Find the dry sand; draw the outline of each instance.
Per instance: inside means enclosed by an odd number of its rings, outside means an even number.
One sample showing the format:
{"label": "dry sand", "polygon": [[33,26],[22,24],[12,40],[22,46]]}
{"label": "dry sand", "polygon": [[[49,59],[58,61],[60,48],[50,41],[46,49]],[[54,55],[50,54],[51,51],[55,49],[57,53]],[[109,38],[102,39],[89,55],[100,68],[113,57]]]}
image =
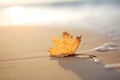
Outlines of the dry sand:
{"label": "dry sand", "polygon": [[112,70],[108,70],[104,68],[104,64],[103,63],[119,63],[120,61],[119,56],[120,58],[120,51],[99,52],[87,52],[95,55],[102,60],[102,63],[96,63],[92,62],[87,59],[81,59],[78,57],[60,58],[56,58],[50,57],[48,52],[46,51],[51,47],[53,47],[52,40],[53,37],[56,36],[60,37],[62,33],[62,32],[67,31],[74,35],[75,36],[83,35],[82,42],[78,50],[78,51],[92,49],[105,43],[111,41],[108,37],[92,32],[86,30],[80,29],[65,28],[47,27],[0,27],[0,80],[120,80],[120,71]]}

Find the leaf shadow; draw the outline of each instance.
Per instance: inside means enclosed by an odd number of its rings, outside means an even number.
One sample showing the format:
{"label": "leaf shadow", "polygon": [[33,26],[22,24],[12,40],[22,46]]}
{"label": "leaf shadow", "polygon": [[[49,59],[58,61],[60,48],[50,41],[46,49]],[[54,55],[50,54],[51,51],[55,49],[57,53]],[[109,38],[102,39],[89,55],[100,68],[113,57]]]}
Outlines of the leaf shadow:
{"label": "leaf shadow", "polygon": [[59,58],[55,58],[53,57],[50,59],[57,60],[59,65],[66,70],[69,70],[75,73],[75,75],[77,75],[80,79],[87,80],[120,80],[120,72],[115,70],[109,70],[104,68],[104,64],[100,63],[96,63],[91,61],[87,59],[83,59],[76,57]]}

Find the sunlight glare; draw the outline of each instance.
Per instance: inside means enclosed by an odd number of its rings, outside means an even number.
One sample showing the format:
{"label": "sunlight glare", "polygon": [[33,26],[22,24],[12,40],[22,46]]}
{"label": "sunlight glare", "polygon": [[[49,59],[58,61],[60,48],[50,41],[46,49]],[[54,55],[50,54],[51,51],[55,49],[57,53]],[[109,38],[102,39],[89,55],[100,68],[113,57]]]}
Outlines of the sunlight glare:
{"label": "sunlight glare", "polygon": [[18,6],[11,6],[9,10],[9,14],[11,19],[12,24],[15,25],[19,25],[23,23],[24,23],[24,7]]}
{"label": "sunlight glare", "polygon": [[10,23],[11,21],[12,25],[16,26],[21,25],[27,25],[36,24],[34,25],[38,24],[43,25],[55,23],[60,21],[64,22],[68,21],[71,15],[69,15],[67,11],[61,11],[51,10],[48,8],[49,9],[41,8],[31,8],[27,9],[21,6],[12,6],[9,8],[9,12],[8,14],[10,18]]}

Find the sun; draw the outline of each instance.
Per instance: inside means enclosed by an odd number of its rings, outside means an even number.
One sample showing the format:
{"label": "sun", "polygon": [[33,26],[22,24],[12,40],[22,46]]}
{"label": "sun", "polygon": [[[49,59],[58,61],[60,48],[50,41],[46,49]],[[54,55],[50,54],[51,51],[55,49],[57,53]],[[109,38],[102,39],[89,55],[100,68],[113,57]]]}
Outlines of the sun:
{"label": "sun", "polygon": [[23,23],[24,23],[24,15],[25,17],[24,13],[25,13],[24,7],[20,6],[11,6],[9,9],[9,14],[11,21],[13,25],[19,25]]}

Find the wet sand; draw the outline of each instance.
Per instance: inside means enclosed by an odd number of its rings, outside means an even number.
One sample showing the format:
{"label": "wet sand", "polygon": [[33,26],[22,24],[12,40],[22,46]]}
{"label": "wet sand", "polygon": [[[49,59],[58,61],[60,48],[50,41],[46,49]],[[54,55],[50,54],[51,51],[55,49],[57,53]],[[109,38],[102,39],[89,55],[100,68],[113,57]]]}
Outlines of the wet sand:
{"label": "wet sand", "polygon": [[48,52],[47,50],[51,47],[53,47],[52,40],[52,38],[56,36],[61,37],[62,32],[67,31],[75,36],[80,36],[81,34],[83,35],[82,42],[78,50],[78,52],[96,48],[97,47],[104,44],[105,43],[111,42],[111,41],[107,36],[98,34],[98,33],[93,32],[82,29],[65,28],[55,27],[0,27],[0,80],[114,80],[119,80],[120,78],[120,71],[114,70],[109,70],[104,68],[104,64],[119,63],[120,63],[120,58],[119,60],[120,55],[120,51],[118,50],[109,51],[103,52],[96,51],[88,52],[84,52],[81,54],[93,54],[97,56],[102,62],[100,63],[99,64],[89,60],[90,59],[81,59],[78,57],[60,58],[56,58],[50,57]]}

